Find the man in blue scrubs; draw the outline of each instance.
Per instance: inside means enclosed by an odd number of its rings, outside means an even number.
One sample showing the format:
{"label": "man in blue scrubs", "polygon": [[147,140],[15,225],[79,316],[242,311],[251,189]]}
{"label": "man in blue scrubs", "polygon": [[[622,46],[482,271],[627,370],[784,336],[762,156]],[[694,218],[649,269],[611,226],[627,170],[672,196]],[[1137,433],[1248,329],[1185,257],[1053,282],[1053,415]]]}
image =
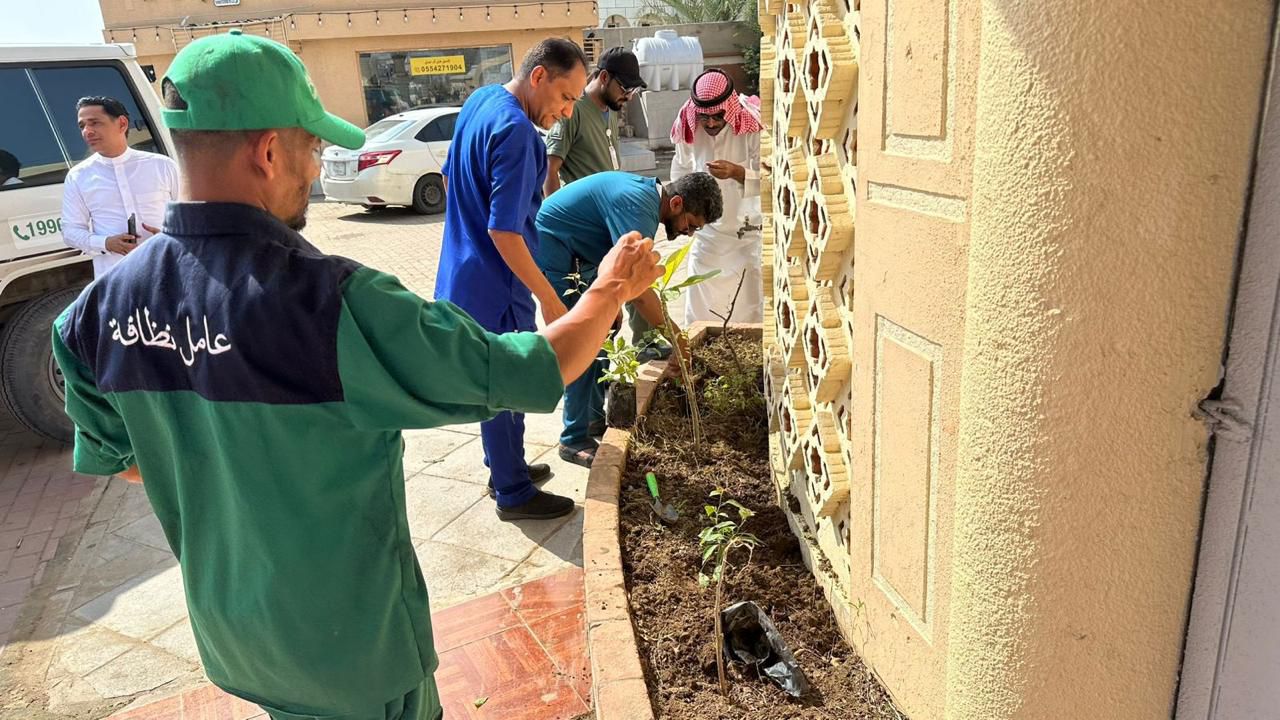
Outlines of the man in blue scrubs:
{"label": "man in blue scrubs", "polygon": [[[447,180],[445,227],[435,297],[458,305],[490,332],[535,331],[535,296],[547,325],[567,312],[565,306],[532,258],[538,246],[534,221],[540,206],[547,165],[546,147],[534,125],[546,129],[570,115],[587,82],[587,61],[581,48],[567,39],[546,39],[527,53],[515,78],[504,85],[485,86],[471,94],[460,112],[443,173]],[[528,466],[524,456],[524,414],[505,412],[481,424],[482,442],[498,516],[504,520],[555,518],[573,512],[573,499],[542,492],[532,483],[550,476],[547,465]]]}
{"label": "man in blue scrubs", "polygon": [[[637,231],[644,237],[652,237],[662,222],[668,239],[691,234],[722,217],[722,195],[717,181],[708,173],[696,172],[664,185],[653,179],[623,172],[610,171],[593,174],[565,186],[544,201],[536,219],[539,238],[537,261],[551,286],[572,306],[596,278],[599,265],[618,239],[628,232]],[[599,444],[591,437],[590,426],[603,418],[604,397],[599,382],[607,361],[597,360],[580,378],[566,386],[559,456],[567,461],[590,468]],[[651,289],[630,304],[651,327],[661,328],[665,326],[660,300]],[[672,324],[675,335],[681,331]]]}

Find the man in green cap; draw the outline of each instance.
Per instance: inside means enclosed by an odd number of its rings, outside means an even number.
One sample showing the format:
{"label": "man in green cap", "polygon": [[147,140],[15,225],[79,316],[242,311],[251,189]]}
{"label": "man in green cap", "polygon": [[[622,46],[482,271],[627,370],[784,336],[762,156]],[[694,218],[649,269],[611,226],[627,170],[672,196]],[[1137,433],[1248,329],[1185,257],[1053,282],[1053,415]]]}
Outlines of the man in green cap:
{"label": "man in green cap", "polygon": [[54,324],[53,350],[66,378],[66,410],[76,424],[75,470],[141,481],[183,572],[191,624],[208,678],[226,691],[260,705],[276,720],[430,720],[443,715],[433,676],[436,665],[426,587],[410,541],[405,505],[401,430],[483,420],[502,410],[551,412],[567,384],[587,369],[623,302],[638,296],[660,272],[651,242],[631,232],[606,259],[598,280],[574,309],[539,333],[490,334],[452,304],[419,299],[388,274],[319,252],[296,232],[302,228],[322,139],[355,149],[364,142],[362,131],[323,110],[303,65],[283,44],[235,32],[196,41],[179,52],[162,83],[165,122],[171,127],[183,178],[182,201],[169,205],[161,232],[91,285]]}

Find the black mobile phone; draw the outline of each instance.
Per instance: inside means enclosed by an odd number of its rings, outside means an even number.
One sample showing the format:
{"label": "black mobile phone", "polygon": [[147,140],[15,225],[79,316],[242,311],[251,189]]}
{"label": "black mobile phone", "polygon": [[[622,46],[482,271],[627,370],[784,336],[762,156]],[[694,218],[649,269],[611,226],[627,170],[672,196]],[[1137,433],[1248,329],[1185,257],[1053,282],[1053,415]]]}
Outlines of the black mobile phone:
{"label": "black mobile phone", "polygon": [[128,219],[127,232],[130,235],[136,238],[137,237],[136,216],[135,214],[131,214]]}

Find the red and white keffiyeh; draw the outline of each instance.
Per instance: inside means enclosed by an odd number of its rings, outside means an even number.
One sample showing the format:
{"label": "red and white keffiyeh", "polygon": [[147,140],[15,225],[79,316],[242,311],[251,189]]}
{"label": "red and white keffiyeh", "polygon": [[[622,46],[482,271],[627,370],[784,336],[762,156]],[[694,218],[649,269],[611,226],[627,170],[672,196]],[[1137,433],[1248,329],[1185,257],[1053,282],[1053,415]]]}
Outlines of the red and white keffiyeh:
{"label": "red and white keffiyeh", "polygon": [[758,107],[750,102],[743,103],[730,78],[720,69],[710,69],[701,74],[695,82],[690,98],[681,108],[671,130],[672,142],[689,144],[693,142],[698,115],[713,115],[723,112],[726,123],[736,136],[762,131]]}

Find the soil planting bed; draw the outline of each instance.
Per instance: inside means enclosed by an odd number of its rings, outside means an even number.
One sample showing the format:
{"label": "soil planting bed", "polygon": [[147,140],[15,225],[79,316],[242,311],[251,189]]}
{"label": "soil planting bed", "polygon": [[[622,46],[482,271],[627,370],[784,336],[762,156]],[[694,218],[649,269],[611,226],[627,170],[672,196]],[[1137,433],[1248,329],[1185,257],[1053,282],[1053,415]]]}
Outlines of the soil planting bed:
{"label": "soil planting bed", "polygon": [[[759,336],[731,333],[711,338],[695,350],[694,372],[701,397],[704,439],[701,454],[695,453],[682,387],[669,380],[660,389],[634,435],[622,481],[620,538],[626,585],[641,659],[655,716],[661,720],[758,720],[902,718],[877,680],[843,640],[821,590],[804,565],[799,546],[777,502],[769,471],[766,415],[759,372],[762,362]],[[746,550],[734,550],[725,578],[724,603],[753,600],[770,616],[806,674],[812,690],[798,701],[747,666],[728,663],[729,697],[720,695],[717,679],[713,625],[714,590],[698,586],[701,555],[697,535],[709,522],[703,509],[716,486],[756,513],[741,528],[761,539],[748,562]],[[677,506],[681,516],[672,526],[658,524],[644,479],[649,470],[658,475],[663,500]]]}

